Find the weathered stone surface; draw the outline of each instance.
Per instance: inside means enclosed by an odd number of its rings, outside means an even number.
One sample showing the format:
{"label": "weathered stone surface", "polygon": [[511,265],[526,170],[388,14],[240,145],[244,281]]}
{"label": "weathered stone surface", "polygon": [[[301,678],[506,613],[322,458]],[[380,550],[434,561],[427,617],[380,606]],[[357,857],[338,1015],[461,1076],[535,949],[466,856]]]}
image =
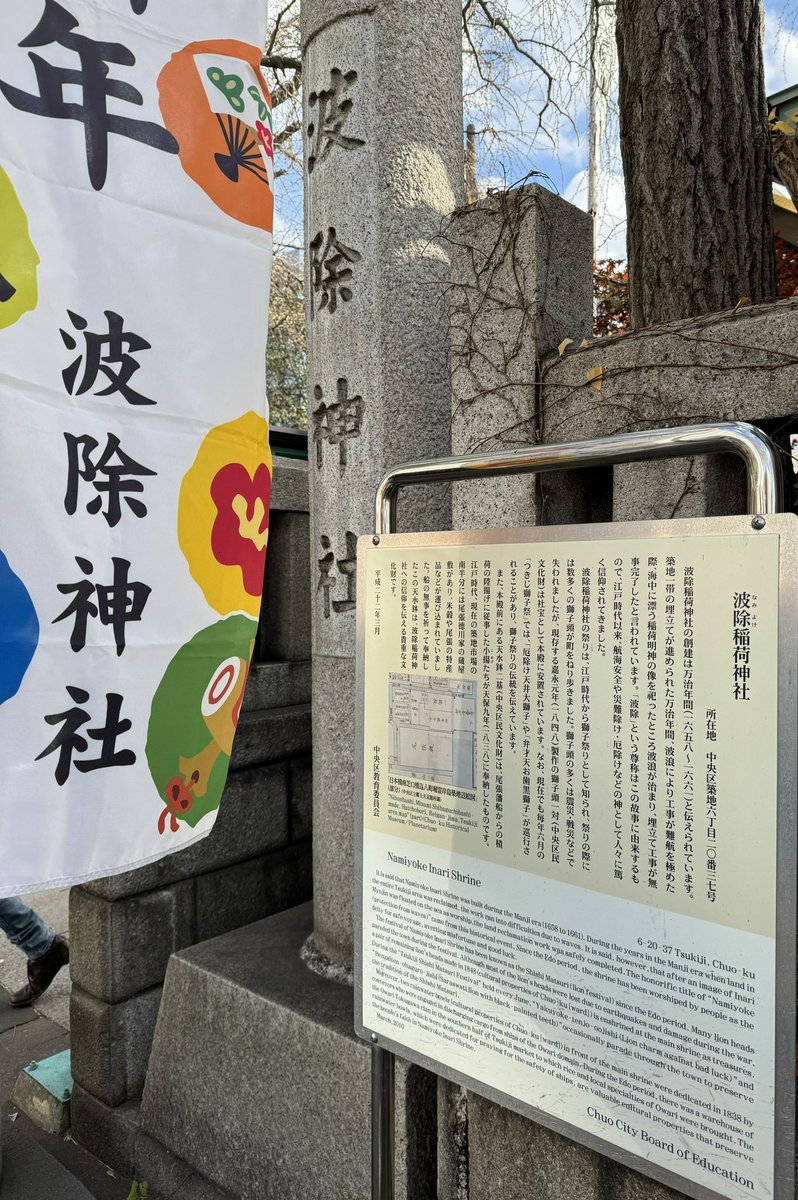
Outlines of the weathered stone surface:
{"label": "weathered stone surface", "polygon": [[[547,361],[542,368],[543,441],[550,442],[603,436],[626,430],[727,420],[767,421],[787,418],[794,408],[791,398],[798,388],[798,367],[791,349],[798,337],[798,299],[790,299],[657,327],[594,342],[591,346]],[[601,391],[592,388],[587,373],[602,366]]]}
{"label": "weathered stone surface", "polygon": [[[373,527],[373,494],[384,471],[401,460],[447,453],[449,404],[443,295],[448,282],[448,249],[436,240],[442,219],[461,202],[463,188],[460,31],[460,10],[455,0],[429,0],[415,6],[412,19],[397,5],[380,1],[365,11],[309,0],[302,10],[306,144],[307,293],[310,299],[308,377],[310,390],[311,572],[314,601],[314,652],[324,655],[354,655],[354,538]],[[424,497],[408,496],[404,511],[409,528],[448,527],[448,498],[443,488]],[[339,141],[326,138],[320,94],[332,92],[348,106]],[[346,248],[351,276],[335,285],[324,264],[335,250],[331,239]]]}
{"label": "weathered stone surface", "polygon": [[273,473],[270,506],[271,511],[308,512],[309,508],[308,483],[308,461],[275,455],[273,459]]}
{"label": "weathered stone surface", "polygon": [[[287,707],[310,702],[311,696],[311,668],[309,658],[305,662],[271,662],[253,663],[249,674],[242,711],[246,712],[255,710]],[[309,599],[305,598],[305,603],[309,606]]]}
{"label": "weathered stone surface", "polygon": [[70,1051],[64,1051],[43,1061],[34,1061],[21,1071],[16,1080],[11,1099],[11,1104],[24,1113],[39,1128],[52,1135],[61,1135],[70,1128],[70,1104],[73,1081],[70,1068]]}
{"label": "weathered stone surface", "polygon": [[78,1143],[108,1166],[129,1177],[133,1176],[140,1101],[131,1101],[118,1107],[110,1107],[94,1097],[75,1082],[71,1102],[71,1134]]}
{"label": "weathered stone surface", "polygon": [[355,666],[352,658],[331,658],[316,656],[313,667],[314,742],[313,771],[314,885],[315,940],[318,950],[350,972],[354,953],[353,907],[354,823],[353,797],[354,787],[355,716],[354,706]]}
{"label": "weathered stone surface", "polygon": [[158,1197],[192,1200],[233,1200],[230,1192],[218,1188],[193,1170],[181,1159],[172,1153],[157,1140],[139,1131],[135,1143],[135,1178],[145,1179],[149,1184],[151,1194]]}
{"label": "weathered stone surface", "polygon": [[233,772],[229,776],[215,825],[207,837],[191,846],[145,867],[91,882],[84,887],[94,895],[113,900],[163,887],[173,882],[223,867],[279,848],[287,844],[289,835],[288,764],[277,764]]}
{"label": "weathered stone surface", "polygon": [[437,1083],[438,1092],[437,1103],[437,1200],[464,1200],[468,1195],[468,1114],[467,1093],[462,1087],[439,1077]]}
{"label": "weathered stone surface", "polygon": [[[541,391],[542,441],[549,442],[582,440],[632,430],[745,419],[784,436],[795,429],[792,398],[798,385],[798,367],[788,349],[798,335],[798,300],[792,299],[665,325],[609,339],[595,340],[591,346],[549,360],[543,365]],[[662,519],[746,512],[744,466],[734,458],[724,456],[622,465],[613,469],[611,515],[614,520]],[[583,498],[597,495],[585,479],[571,491]],[[563,487],[555,476],[540,476],[542,491]],[[593,387],[587,375],[602,368],[600,392]],[[551,505],[545,523],[566,519]],[[575,519],[609,519],[609,513],[587,513]],[[573,472],[573,481],[589,473]]]}
{"label": "weathered stone surface", "polygon": [[258,765],[308,753],[311,747],[311,722],[310,705],[294,705],[289,707],[256,712],[242,713],[238,726],[231,759],[231,770]]}
{"label": "weathered stone surface", "polygon": [[270,519],[268,550],[268,567],[265,576],[259,638],[259,652],[262,657],[279,660],[300,661],[309,659],[311,635],[309,547],[309,523],[307,514],[290,512],[273,512]]}
{"label": "weathered stone surface", "polygon": [[469,1200],[559,1200],[566,1196],[571,1200],[604,1200],[606,1159],[568,1139],[532,1122],[469,1091],[468,1103]]}
{"label": "weathered stone surface", "polygon": [[116,901],[108,901],[90,892],[84,887],[73,888],[70,895],[71,975],[74,984],[109,1004],[115,1004],[162,982],[169,957],[174,951],[195,942],[194,881],[189,879],[143,895]]}
{"label": "weathered stone surface", "polygon": [[[450,362],[452,374],[452,452],[456,454],[483,453],[538,442],[537,377],[539,360],[568,336],[577,342],[590,334],[592,322],[592,222],[590,216],[538,185],[529,185],[511,192],[494,194],[455,213],[446,226],[443,240],[452,247],[452,286],[447,295],[450,326]],[[533,476],[521,476],[453,485],[453,525],[460,529],[522,526],[538,523],[540,506]]]}
{"label": "weathered stone surface", "polygon": [[606,1200],[682,1200],[683,1194],[672,1189],[650,1178],[616,1163],[607,1161],[606,1166]]}
{"label": "weathered stone surface", "polygon": [[[312,923],[310,906],[303,906],[179,954],[170,963],[142,1107],[142,1131],[168,1144],[193,1170],[245,1200],[366,1200],[369,1195],[369,1155],[370,1049],[353,1036],[352,989],[309,973],[298,955]],[[398,1064],[397,1109],[397,1200],[434,1200],[435,1158],[426,1135],[435,1128],[435,1079],[424,1072]],[[147,1162],[139,1155],[138,1172],[147,1178]]]}
{"label": "weathered stone surface", "polygon": [[291,760],[289,764],[290,835],[292,843],[309,839],[312,835],[312,796],[313,792],[312,763],[310,759]]}
{"label": "weathered stone surface", "polygon": [[196,880],[196,905],[197,941],[204,941],[308,900],[312,893],[311,845],[304,843],[266,856],[233,865],[222,870],[201,875]]}
{"label": "weathered stone surface", "polygon": [[73,987],[70,1005],[72,1041],[72,1069],[74,1079],[90,1094],[113,1108],[141,1096],[161,997],[161,987],[155,987],[117,1004],[108,1004],[92,996],[78,987]]}

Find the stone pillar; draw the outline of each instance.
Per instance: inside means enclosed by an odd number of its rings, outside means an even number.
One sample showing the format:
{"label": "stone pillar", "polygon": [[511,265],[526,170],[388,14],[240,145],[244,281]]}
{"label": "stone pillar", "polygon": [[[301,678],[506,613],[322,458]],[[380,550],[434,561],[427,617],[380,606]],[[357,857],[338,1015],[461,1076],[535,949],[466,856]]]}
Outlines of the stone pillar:
{"label": "stone pillar", "polygon": [[[453,284],[448,294],[452,380],[452,453],[465,454],[510,448],[541,441],[545,416],[538,403],[538,363],[568,337],[576,344],[592,332],[592,222],[590,216],[538,185],[529,185],[512,191],[496,193],[455,213],[445,233],[452,250]],[[532,476],[460,483],[453,487],[453,526],[458,529],[532,525],[540,522],[541,495]]]}
{"label": "stone pillar", "polygon": [[[311,483],[311,560],[313,604],[314,841],[315,949],[347,971],[353,960],[353,826],[356,537],[373,529],[373,497],[380,478],[389,467],[408,459],[448,454],[450,401],[443,294],[449,279],[448,248],[438,237],[443,219],[463,201],[463,154],[460,4],[457,0],[376,0],[367,6],[354,0],[303,0],[302,14],[305,147],[306,272],[309,360],[309,440]],[[401,510],[405,529],[449,528],[449,507],[444,489],[408,497]]]}

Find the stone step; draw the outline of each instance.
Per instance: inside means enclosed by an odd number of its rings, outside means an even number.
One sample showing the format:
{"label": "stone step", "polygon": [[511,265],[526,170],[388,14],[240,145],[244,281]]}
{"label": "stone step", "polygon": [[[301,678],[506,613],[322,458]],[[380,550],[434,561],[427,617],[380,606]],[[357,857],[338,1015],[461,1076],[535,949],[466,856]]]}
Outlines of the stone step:
{"label": "stone step", "polygon": [[[306,904],[177,953],[169,963],[141,1109],[141,1130],[207,1180],[246,1200],[321,1200],[330,1197],[366,1200],[370,1193],[370,1049],[354,1036],[353,991],[348,985],[311,973],[300,954],[312,926],[312,905]],[[397,1063],[396,1117],[398,1174],[396,1200],[414,1200],[434,1194],[435,1146],[428,1133],[435,1128],[436,1083],[433,1075]],[[139,1176],[147,1178],[147,1162],[137,1161]]]}

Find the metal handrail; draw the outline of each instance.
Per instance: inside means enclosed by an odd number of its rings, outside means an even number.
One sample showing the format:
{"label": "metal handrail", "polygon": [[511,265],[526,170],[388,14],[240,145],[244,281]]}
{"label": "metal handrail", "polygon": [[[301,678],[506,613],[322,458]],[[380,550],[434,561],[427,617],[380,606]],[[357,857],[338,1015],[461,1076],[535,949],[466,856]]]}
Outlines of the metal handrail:
{"label": "metal handrail", "polygon": [[745,461],[748,478],[748,507],[752,515],[774,513],[781,509],[781,467],[778,450],[767,436],[750,424],[741,422],[725,422],[684,427],[648,430],[577,442],[529,446],[505,452],[418,461],[396,466],[382,479],[376,494],[375,535],[396,532],[397,519],[396,508],[399,489],[412,485],[486,477],[584,468],[644,460],[696,456],[717,453],[733,453]]}

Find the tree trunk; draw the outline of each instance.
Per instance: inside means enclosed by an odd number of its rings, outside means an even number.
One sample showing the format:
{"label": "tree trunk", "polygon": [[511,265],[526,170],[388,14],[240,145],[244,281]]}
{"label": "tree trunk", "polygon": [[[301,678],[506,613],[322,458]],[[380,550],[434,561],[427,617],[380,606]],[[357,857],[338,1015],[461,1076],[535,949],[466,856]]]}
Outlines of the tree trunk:
{"label": "tree trunk", "polygon": [[771,299],[776,292],[771,209],[771,154],[764,87],[760,0],[617,0],[617,27],[620,67],[620,122],[627,205],[632,318],[635,327],[731,308],[745,295],[754,303]]}

